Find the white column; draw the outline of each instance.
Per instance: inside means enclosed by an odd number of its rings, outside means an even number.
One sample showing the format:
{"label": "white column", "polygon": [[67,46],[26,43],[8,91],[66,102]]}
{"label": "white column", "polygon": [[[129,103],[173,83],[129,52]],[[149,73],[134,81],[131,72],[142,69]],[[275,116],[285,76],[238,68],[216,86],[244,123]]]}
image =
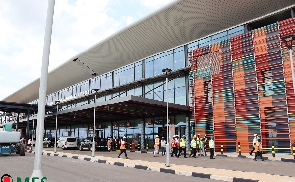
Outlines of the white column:
{"label": "white column", "polygon": [[[49,60],[50,48],[51,40],[52,28],[53,20],[54,8],[55,0],[48,0],[48,4],[47,15],[45,31],[44,42],[43,51],[42,62],[41,73],[40,82],[39,93],[38,108],[37,125],[36,148],[35,152],[34,169],[32,174],[31,179],[34,177],[39,177],[37,178],[42,179],[43,175],[41,169],[42,150],[43,148],[43,136],[44,124],[45,110],[46,98],[47,84],[48,70]],[[41,180],[37,180],[35,181],[39,181]]]}

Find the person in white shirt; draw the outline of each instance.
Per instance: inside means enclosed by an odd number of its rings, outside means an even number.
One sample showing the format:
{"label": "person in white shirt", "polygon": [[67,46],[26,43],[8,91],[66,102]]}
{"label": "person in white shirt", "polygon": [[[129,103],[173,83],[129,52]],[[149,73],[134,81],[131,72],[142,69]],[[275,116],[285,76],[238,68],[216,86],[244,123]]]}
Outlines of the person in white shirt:
{"label": "person in white shirt", "polygon": [[166,151],[166,139],[165,141],[164,137],[162,137],[161,142],[161,146],[162,156],[165,155]]}

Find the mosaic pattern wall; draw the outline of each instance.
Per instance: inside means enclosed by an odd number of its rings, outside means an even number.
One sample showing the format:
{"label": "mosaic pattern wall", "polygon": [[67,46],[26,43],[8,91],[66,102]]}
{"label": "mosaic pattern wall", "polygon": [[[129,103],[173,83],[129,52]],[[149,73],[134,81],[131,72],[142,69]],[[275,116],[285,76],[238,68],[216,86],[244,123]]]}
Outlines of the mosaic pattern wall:
{"label": "mosaic pattern wall", "polygon": [[[191,108],[195,122],[195,133],[209,136],[214,135],[217,149],[218,152],[222,141],[226,151],[236,151],[237,142],[240,142],[242,151],[247,152],[252,148],[252,139],[254,134],[259,134],[262,139],[263,148],[270,148],[273,144],[279,148],[290,148],[290,144],[295,142],[295,98],[291,70],[289,50],[281,38],[295,33],[295,18],[292,18],[276,23],[233,37],[229,40],[225,40],[208,46],[198,48],[189,53],[191,66],[190,76],[192,81],[190,90],[192,95],[191,102]],[[293,43],[293,55],[294,60],[295,43]]]}

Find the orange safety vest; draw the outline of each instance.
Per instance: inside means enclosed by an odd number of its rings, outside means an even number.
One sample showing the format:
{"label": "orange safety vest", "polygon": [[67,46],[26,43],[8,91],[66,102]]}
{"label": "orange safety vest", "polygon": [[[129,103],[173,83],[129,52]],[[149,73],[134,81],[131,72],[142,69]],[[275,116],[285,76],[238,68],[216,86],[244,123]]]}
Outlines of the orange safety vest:
{"label": "orange safety vest", "polygon": [[155,140],[155,146],[160,146],[160,140],[161,139],[157,138]]}
{"label": "orange safety vest", "polygon": [[121,141],[120,149],[126,149],[126,141]]}
{"label": "orange safety vest", "polygon": [[172,147],[176,147],[176,142],[173,138],[171,142],[171,147],[174,148]]}
{"label": "orange safety vest", "polygon": [[260,153],[262,149],[261,142],[256,142],[255,145],[255,152],[259,151]]}

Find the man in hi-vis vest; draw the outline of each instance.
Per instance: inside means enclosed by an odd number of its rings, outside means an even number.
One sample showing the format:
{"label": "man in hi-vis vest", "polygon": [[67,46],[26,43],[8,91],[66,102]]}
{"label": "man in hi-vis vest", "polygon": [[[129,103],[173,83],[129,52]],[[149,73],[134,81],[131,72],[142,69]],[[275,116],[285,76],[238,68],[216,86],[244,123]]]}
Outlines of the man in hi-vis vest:
{"label": "man in hi-vis vest", "polygon": [[154,148],[154,152],[153,153],[155,158],[157,156],[155,155],[159,153],[160,141],[158,134],[155,139]]}
{"label": "man in hi-vis vest", "polygon": [[252,155],[252,153],[253,153],[255,149],[255,145],[258,139],[261,139],[256,135],[258,134],[254,134],[254,139],[253,137],[252,143],[253,149],[251,150],[249,154]]}
{"label": "man in hi-vis vest", "polygon": [[126,159],[129,159],[126,152],[126,148],[127,142],[126,141],[126,137],[124,136],[120,143],[121,144],[120,147],[120,152],[118,156],[119,159],[122,153],[126,153],[125,154]]}
{"label": "man in hi-vis vest", "polygon": [[212,135],[211,138],[209,141],[210,155],[210,159],[215,159],[214,156],[214,152],[215,146],[214,139],[213,141],[214,137]]}
{"label": "man in hi-vis vest", "polygon": [[179,149],[178,158],[180,156],[182,151],[184,152],[184,158],[188,158],[186,156],[186,137],[184,134],[180,141],[180,145]]}
{"label": "man in hi-vis vest", "polygon": [[262,147],[261,140],[259,139],[257,139],[257,141],[254,146],[255,148],[254,153],[255,151],[255,158],[253,160],[257,161],[256,157],[257,159],[258,155],[262,160],[263,162],[264,160],[262,156]]}
{"label": "man in hi-vis vest", "polygon": [[196,154],[196,150],[197,142],[196,141],[197,137],[194,135],[193,139],[191,140],[190,147],[192,148],[191,152],[189,156],[189,157],[193,156],[191,157],[197,158]]}

